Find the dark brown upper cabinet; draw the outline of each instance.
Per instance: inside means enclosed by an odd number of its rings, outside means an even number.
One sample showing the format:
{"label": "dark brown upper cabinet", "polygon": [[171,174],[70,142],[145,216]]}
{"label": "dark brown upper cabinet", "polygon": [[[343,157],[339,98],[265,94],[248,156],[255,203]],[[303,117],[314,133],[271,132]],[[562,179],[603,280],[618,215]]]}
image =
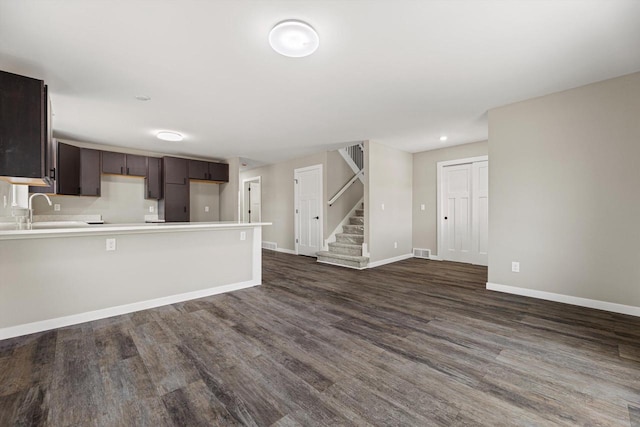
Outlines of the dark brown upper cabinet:
{"label": "dark brown upper cabinet", "polygon": [[101,192],[100,167],[100,151],[91,149],[77,147],[62,143],[59,143],[57,157],[57,194],[66,195],[95,196],[100,196]]}
{"label": "dark brown upper cabinet", "polygon": [[145,191],[145,199],[162,199],[162,162],[160,158],[147,157],[147,172],[145,182],[146,186]]}
{"label": "dark brown upper cabinet", "polygon": [[164,184],[187,184],[189,179],[188,166],[188,160],[180,158],[170,157],[163,157],[163,166]]}
{"label": "dark brown upper cabinet", "polygon": [[2,71],[0,71],[0,154],[0,177],[10,182],[18,184],[41,185],[50,185],[53,166],[51,162],[51,144],[49,120],[50,116],[48,103],[47,88],[43,81]]}
{"label": "dark brown upper cabinet", "polygon": [[143,156],[112,152],[104,151],[102,157],[102,172],[106,174],[113,174],[146,177],[147,165],[147,158]]}
{"label": "dark brown upper cabinet", "polygon": [[222,163],[217,163],[195,160],[189,160],[189,178],[199,180],[219,182],[228,182],[229,170],[228,164]]}

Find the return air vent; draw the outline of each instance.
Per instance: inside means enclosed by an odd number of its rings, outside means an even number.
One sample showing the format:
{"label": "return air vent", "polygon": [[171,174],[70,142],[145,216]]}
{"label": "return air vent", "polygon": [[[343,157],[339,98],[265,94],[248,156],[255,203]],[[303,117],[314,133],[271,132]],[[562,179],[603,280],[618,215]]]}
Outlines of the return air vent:
{"label": "return air vent", "polygon": [[263,249],[274,250],[274,251],[277,250],[277,243],[273,242],[263,241],[262,243],[262,247]]}
{"label": "return air vent", "polygon": [[430,258],[430,249],[427,249],[413,248],[413,254],[415,258],[431,259]]}

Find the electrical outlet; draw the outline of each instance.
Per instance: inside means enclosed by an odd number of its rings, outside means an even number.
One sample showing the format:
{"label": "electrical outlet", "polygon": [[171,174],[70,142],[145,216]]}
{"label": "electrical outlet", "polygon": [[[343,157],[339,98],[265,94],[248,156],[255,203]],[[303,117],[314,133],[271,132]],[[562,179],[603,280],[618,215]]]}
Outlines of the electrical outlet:
{"label": "electrical outlet", "polygon": [[153,206],[149,206],[149,211],[150,213],[154,213],[155,209],[155,207]]}
{"label": "electrical outlet", "polygon": [[420,207],[421,210],[424,211],[425,211],[426,207],[425,204],[421,204]]}
{"label": "electrical outlet", "polygon": [[116,251],[116,239],[114,238],[110,238],[106,239],[106,251]]}
{"label": "electrical outlet", "polygon": [[206,211],[204,212],[209,212],[209,206],[205,206],[204,210]]}
{"label": "electrical outlet", "polygon": [[54,204],[54,211],[60,211],[61,209],[61,205],[59,204]]}
{"label": "electrical outlet", "polygon": [[242,241],[246,240],[246,232],[244,231],[243,230],[240,234],[240,240]]}
{"label": "electrical outlet", "polygon": [[397,250],[398,244],[397,242],[396,242],[394,242],[394,248],[396,248]]}
{"label": "electrical outlet", "polygon": [[518,262],[512,262],[512,272],[519,273],[520,271],[520,263]]}

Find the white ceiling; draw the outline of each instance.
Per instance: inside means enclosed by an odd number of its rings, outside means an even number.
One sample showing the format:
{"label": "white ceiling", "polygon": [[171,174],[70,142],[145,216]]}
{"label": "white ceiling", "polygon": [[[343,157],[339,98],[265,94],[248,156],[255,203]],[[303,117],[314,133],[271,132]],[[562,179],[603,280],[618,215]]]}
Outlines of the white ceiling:
{"label": "white ceiling", "polygon": [[[487,109],[640,70],[640,0],[463,1],[349,0],[320,1],[72,0],[0,0],[0,69],[43,79],[49,84],[54,112],[54,130],[58,137],[177,154],[218,158],[239,156],[270,163],[354,141],[370,139],[413,152],[487,139]],[[291,17],[309,22],[321,36],[318,52],[306,58],[289,58],[276,54],[268,44],[268,33],[275,24]],[[182,132],[187,138],[181,143],[160,142],[153,133],[164,129]],[[135,95],[150,95],[151,102],[136,101]],[[445,145],[438,140],[442,133],[450,137]]]}

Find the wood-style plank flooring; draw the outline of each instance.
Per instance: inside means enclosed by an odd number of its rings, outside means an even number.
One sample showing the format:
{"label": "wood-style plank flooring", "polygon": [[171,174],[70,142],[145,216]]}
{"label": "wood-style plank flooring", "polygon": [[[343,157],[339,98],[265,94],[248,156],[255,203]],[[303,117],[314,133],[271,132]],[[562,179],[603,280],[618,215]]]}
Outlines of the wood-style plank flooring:
{"label": "wood-style plank flooring", "polygon": [[262,286],[0,342],[0,425],[101,426],[166,426],[255,425],[259,426],[364,425],[489,425],[597,425],[640,426],[640,319],[621,315],[486,291],[486,268],[453,263],[412,259],[369,270],[357,271],[315,263],[314,259],[265,251]]}

